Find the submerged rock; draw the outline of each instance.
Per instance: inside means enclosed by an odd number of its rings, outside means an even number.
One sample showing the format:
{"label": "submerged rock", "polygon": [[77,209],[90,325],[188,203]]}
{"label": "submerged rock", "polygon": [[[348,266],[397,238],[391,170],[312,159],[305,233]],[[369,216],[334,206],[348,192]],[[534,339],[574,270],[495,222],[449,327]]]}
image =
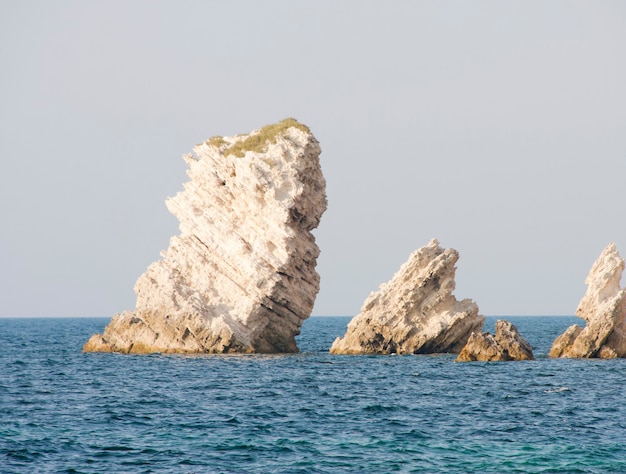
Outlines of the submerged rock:
{"label": "submerged rock", "polygon": [[576,310],[577,315],[586,321],[587,325],[583,329],[577,325],[570,326],[564,333],[556,338],[549,353],[550,357],[585,358],[607,358],[626,357],[626,289],[620,289],[620,281],[625,265],[615,245],[611,242],[603,251],[599,258],[593,265],[585,281],[588,287]]}
{"label": "submerged rock", "polygon": [[535,360],[532,351],[532,346],[520,335],[514,324],[504,320],[498,320],[496,323],[496,333],[495,337],[491,334],[487,332],[477,333],[475,332],[471,334],[466,345],[459,354],[456,360],[460,362],[475,361],[503,361],[526,360]]}
{"label": "submerged rock", "polygon": [[482,327],[484,317],[478,315],[478,306],[468,298],[459,302],[452,294],[455,287],[455,265],[459,257],[457,250],[441,248],[434,238],[430,243],[414,252],[389,282],[382,284],[377,292],[373,292],[366,300],[359,314],[349,322],[345,336],[335,340],[330,350],[332,354],[390,354],[459,352],[465,344],[470,334]]}
{"label": "submerged rock", "polygon": [[310,231],[317,226],[327,205],[324,180],[319,163],[320,146],[308,128],[291,118],[245,135],[230,137],[215,137],[195,147],[193,154],[184,155],[190,180],[184,186],[184,190],[166,201],[167,207],[180,221],[180,235],[173,237],[161,260],[152,264],[136,283],[137,308],[114,316],[102,335],[95,335],[84,345],[84,351],[93,352],[152,353],[297,352],[295,338],[303,321],[309,316],[319,289],[319,277],[315,269],[319,250]]}

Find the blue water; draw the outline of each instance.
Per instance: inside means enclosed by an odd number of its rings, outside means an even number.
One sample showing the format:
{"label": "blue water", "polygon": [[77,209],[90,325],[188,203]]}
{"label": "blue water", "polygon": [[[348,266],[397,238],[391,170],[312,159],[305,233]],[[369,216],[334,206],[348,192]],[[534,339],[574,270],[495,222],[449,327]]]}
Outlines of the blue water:
{"label": "blue water", "polygon": [[[110,319],[0,319],[0,473],[28,472],[107,473],[313,473],[460,472],[626,472],[626,360],[552,360],[545,357],[554,338],[578,319],[570,317],[510,317],[535,349],[536,361],[497,363],[454,363],[454,356],[330,356],[327,351],[335,337],[343,334],[349,318],[311,318],[305,322],[298,340],[301,354],[272,356],[137,356],[81,353],[81,347],[91,334],[101,332]],[[494,318],[488,318],[486,329],[493,331]]]}

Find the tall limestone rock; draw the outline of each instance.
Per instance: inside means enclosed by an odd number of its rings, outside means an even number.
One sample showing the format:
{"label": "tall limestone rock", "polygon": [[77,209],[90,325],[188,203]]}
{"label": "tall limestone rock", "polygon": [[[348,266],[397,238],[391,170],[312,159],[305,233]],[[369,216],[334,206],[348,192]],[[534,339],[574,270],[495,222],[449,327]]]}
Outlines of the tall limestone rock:
{"label": "tall limestone rock", "polygon": [[459,352],[467,341],[471,333],[482,328],[484,317],[478,315],[478,306],[468,298],[459,302],[452,294],[455,287],[455,265],[459,257],[457,250],[441,248],[434,238],[430,243],[414,252],[389,282],[382,284],[377,292],[373,292],[366,300],[359,315],[355,316],[348,325],[345,336],[335,340],[330,350],[332,354],[391,354]]}
{"label": "tall limestone rock", "polygon": [[319,289],[319,277],[315,269],[319,250],[310,231],[318,225],[327,204],[324,179],[319,162],[320,146],[308,128],[291,118],[245,135],[230,137],[215,137],[195,147],[192,154],[185,155],[190,181],[184,184],[184,190],[166,201],[167,207],[180,221],[180,235],[172,237],[169,248],[161,254],[162,259],[152,264],[136,283],[136,308],[114,316],[102,335],[94,335],[83,348],[88,352],[152,353],[297,352],[295,338],[303,321],[309,316]]}
{"label": "tall limestone rock", "polygon": [[584,358],[607,358],[626,357],[626,289],[620,289],[620,280],[625,264],[618,252],[615,244],[610,243],[603,251],[599,258],[593,265],[585,281],[588,286],[586,293],[581,300],[576,311],[577,315],[586,321],[586,327],[582,328],[577,325],[570,326],[564,333],[556,338],[550,351],[550,357]]}

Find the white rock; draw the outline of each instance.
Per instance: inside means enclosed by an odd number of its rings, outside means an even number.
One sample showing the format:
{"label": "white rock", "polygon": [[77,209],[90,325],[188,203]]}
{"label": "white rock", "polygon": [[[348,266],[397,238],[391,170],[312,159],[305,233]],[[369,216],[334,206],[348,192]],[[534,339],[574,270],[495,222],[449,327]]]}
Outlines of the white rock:
{"label": "white rock", "polygon": [[604,358],[626,357],[626,289],[620,289],[620,281],[625,265],[614,244],[610,243],[603,251],[599,258],[593,265],[585,281],[588,287],[576,310],[576,314],[587,322],[586,326],[582,328],[577,325],[570,326],[563,334],[556,338],[550,351],[550,357],[587,358],[599,357]]}
{"label": "white rock", "polygon": [[[319,289],[319,277],[315,270],[319,250],[310,231],[317,226],[326,207],[325,182],[319,163],[319,143],[305,126],[289,119],[278,124],[236,137],[216,137],[194,148],[194,154],[185,155],[190,181],[184,184],[184,190],[166,201],[167,207],[179,220],[180,235],[173,237],[161,260],[151,264],[135,285],[137,300],[135,310],[114,316],[102,335],[94,335],[84,347],[84,351],[217,353],[226,352],[297,352],[295,338],[303,321],[309,316]],[[243,144],[243,152],[236,149]]]}
{"label": "white rock", "polygon": [[429,244],[415,251],[389,282],[381,285],[379,291],[372,293],[366,300],[359,315],[355,316],[348,325],[345,336],[334,341],[330,352],[336,354],[389,354],[457,352],[464,346],[470,334],[481,329],[485,317],[478,315],[478,306],[468,299],[458,302],[452,294],[455,287],[455,265],[459,257],[455,249],[442,249],[434,238]]}

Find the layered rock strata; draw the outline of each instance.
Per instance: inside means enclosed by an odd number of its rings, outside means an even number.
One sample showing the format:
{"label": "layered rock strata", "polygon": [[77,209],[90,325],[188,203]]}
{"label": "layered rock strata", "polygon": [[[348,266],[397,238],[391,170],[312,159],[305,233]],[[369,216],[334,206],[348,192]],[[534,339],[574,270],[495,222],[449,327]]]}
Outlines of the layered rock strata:
{"label": "layered rock strata", "polygon": [[587,324],[584,328],[577,325],[570,326],[564,333],[556,338],[549,353],[550,357],[583,358],[621,358],[626,357],[626,289],[620,289],[620,281],[625,265],[615,245],[611,242],[603,251],[598,259],[593,265],[585,281],[588,287],[576,310],[576,315],[585,320]]}
{"label": "layered rock strata", "polygon": [[533,360],[532,346],[520,335],[514,324],[504,320],[498,320],[496,323],[496,332],[495,336],[487,332],[479,333],[475,332],[471,334],[466,345],[459,354],[456,360],[460,362],[477,361],[500,361]]}
{"label": "layered rock strata", "polygon": [[197,353],[258,352],[262,353],[297,352],[295,338],[303,321],[309,316],[319,289],[319,277],[315,269],[319,250],[311,232],[318,224],[327,204],[324,179],[319,162],[320,146],[308,128],[291,118],[245,135],[230,137],[215,137],[195,147],[192,154],[185,155],[190,181],[184,184],[184,190],[166,201],[167,207],[180,221],[180,235],[172,237],[168,250],[161,253],[162,259],[152,264],[135,284],[137,300],[135,309],[114,316],[102,335],[95,335],[84,345],[84,351],[135,353]]}
{"label": "layered rock strata", "polygon": [[441,248],[437,240],[433,239],[425,246],[414,252],[388,283],[382,284],[379,290],[370,294],[358,315],[352,319],[343,338],[337,338],[329,351],[334,354],[390,354],[459,352],[465,344],[471,333],[482,328],[484,317],[478,315],[478,307],[473,301],[466,299],[459,302],[452,294],[455,287],[455,265],[459,257],[457,250]]}

